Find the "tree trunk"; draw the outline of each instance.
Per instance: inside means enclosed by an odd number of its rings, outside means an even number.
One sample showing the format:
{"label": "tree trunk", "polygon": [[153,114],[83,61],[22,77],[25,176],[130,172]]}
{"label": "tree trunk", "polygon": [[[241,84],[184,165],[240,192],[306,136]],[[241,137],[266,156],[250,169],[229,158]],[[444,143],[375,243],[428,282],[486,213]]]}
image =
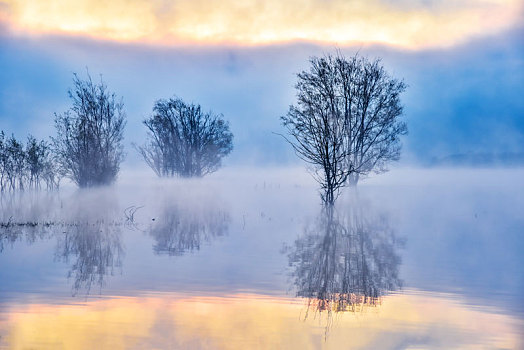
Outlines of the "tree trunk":
{"label": "tree trunk", "polygon": [[359,174],[357,173],[352,173],[348,178],[349,186],[352,187],[356,187],[358,183],[359,179]]}

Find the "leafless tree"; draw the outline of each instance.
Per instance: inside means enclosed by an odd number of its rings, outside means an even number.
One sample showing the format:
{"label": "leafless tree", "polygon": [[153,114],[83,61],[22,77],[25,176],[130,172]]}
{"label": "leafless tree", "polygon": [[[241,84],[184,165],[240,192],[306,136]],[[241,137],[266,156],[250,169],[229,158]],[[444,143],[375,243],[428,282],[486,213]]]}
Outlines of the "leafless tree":
{"label": "leafless tree", "polygon": [[51,145],[47,142],[43,140],[39,141],[29,134],[26,148],[25,155],[28,186],[31,188],[39,189],[42,187],[42,183],[45,183],[47,189],[53,189],[58,188],[60,177],[58,166],[51,152]]}
{"label": "leafless tree", "polygon": [[25,147],[23,143],[13,136],[5,138],[5,134],[2,130],[0,133],[0,192],[29,189],[40,189],[43,182],[46,184],[47,189],[53,189],[58,187],[60,176],[54,159],[50,151],[50,145],[43,140],[39,141],[29,134],[28,141]]}
{"label": "leafless tree", "polygon": [[314,57],[310,59],[311,68],[298,74],[297,91],[297,104],[291,106],[286,116],[280,118],[290,137],[286,139],[293,147],[298,156],[311,166],[313,175],[322,187],[322,201],[331,205],[335,202],[341,187],[358,182],[360,176],[369,174],[371,171],[382,172],[387,170],[386,166],[389,161],[398,160],[400,153],[400,136],[407,133],[406,124],[398,118],[403,114],[403,108],[400,102],[400,94],[407,88],[403,82],[393,78],[386,72],[379,59],[371,61],[357,54],[349,59],[338,53],[320,58]]}
{"label": "leafless tree", "polygon": [[229,154],[233,148],[232,143],[233,136],[229,129],[229,124],[224,120],[222,115],[217,115],[211,112],[203,112],[200,105],[187,104],[177,97],[166,100],[160,100],[155,103],[153,115],[144,121],[144,125],[148,128],[148,140],[145,145],[136,147],[146,162],[155,172],[158,176],[169,177],[177,175],[183,177],[200,177],[215,171],[220,167],[222,158]]}
{"label": "leafless tree", "polygon": [[46,154],[48,150],[44,141],[40,143],[33,137],[29,135],[26,150],[26,155],[28,175],[28,179],[30,186],[39,187],[40,180],[40,176],[45,166],[44,161],[48,154]]}
{"label": "leafless tree", "polygon": [[2,191],[7,190],[12,190],[16,188],[16,182],[17,174],[15,168],[16,158],[22,157],[22,147],[20,143],[12,136],[10,138],[6,138],[3,130],[0,134],[0,173],[1,171],[0,182]]}
{"label": "leafless tree", "polygon": [[82,80],[74,73],[73,89],[68,91],[72,102],[72,107],[63,114],[55,114],[55,126],[58,134],[53,140],[55,150],[61,169],[66,177],[68,177],[80,187],[88,187],[109,184],[115,181],[124,155],[122,142],[126,116],[123,107],[123,101],[117,99],[115,94],[109,92],[102,78],[99,83],[94,83],[89,74],[87,80]]}

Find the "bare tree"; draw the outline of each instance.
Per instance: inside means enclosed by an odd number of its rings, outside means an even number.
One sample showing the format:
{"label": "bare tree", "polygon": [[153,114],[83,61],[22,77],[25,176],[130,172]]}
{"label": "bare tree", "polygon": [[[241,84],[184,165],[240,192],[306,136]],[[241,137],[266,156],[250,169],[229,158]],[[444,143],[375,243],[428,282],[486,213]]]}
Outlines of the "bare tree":
{"label": "bare tree", "polygon": [[29,134],[28,141],[25,147],[22,142],[17,140],[13,135],[6,139],[5,134],[2,130],[0,133],[0,191],[9,191],[29,189],[40,189],[43,182],[46,184],[47,189],[53,189],[58,187],[60,177],[55,160],[51,154],[51,149],[49,144],[44,140],[39,141]]}
{"label": "bare tree", "polygon": [[57,164],[51,153],[51,147],[49,143],[43,140],[38,141],[37,139],[30,135],[29,135],[26,147],[25,156],[27,177],[26,175],[29,188],[41,189],[42,183],[46,184],[47,189],[53,189],[58,187],[60,176]]}
{"label": "bare tree", "polygon": [[94,83],[89,74],[87,80],[82,80],[74,73],[73,89],[68,91],[73,105],[69,110],[62,114],[55,114],[55,126],[58,134],[53,140],[55,150],[61,169],[65,175],[81,187],[88,187],[109,184],[115,181],[124,155],[122,142],[126,116],[123,107],[122,99],[117,100],[116,95],[108,91],[106,85],[101,79],[99,83]]}
{"label": "bare tree", "polygon": [[5,188],[5,183],[7,180],[6,157],[5,146],[5,135],[3,131],[0,131],[0,191],[3,192]]}
{"label": "bare tree", "polygon": [[[24,179],[23,166],[25,159],[25,155],[23,149],[23,144],[16,139],[13,134],[11,137],[6,137],[4,131],[0,131],[0,187],[2,191],[10,190],[23,189],[23,181]],[[21,189],[18,185],[22,184]]]}
{"label": "bare tree", "polygon": [[211,112],[203,112],[200,105],[187,104],[177,97],[166,100],[158,100],[153,108],[154,114],[143,122],[148,129],[148,142],[143,146],[138,146],[137,149],[143,157],[146,162],[155,172],[158,176],[165,177],[177,175],[183,177],[200,177],[215,171],[220,167],[222,158],[229,154],[233,148],[232,143],[233,136],[229,129],[229,124],[224,120],[222,115],[217,115]]}
{"label": "bare tree", "polygon": [[[353,185],[357,184],[360,176],[368,174],[372,171],[378,173],[387,171],[387,162],[399,160],[401,147],[399,136],[407,134],[407,127],[405,122],[399,120],[403,112],[403,108],[400,101],[400,95],[407,87],[404,82],[393,78],[386,72],[379,59],[369,61],[361,57],[355,56],[349,61],[345,60],[340,55],[337,59],[342,78],[355,86],[355,92],[345,92],[346,97],[354,100],[349,102],[355,106],[344,111],[344,118],[348,128],[346,135],[349,158],[347,168],[351,171],[348,182]],[[356,70],[356,74],[351,71]]]}
{"label": "bare tree", "polygon": [[43,161],[46,155],[46,146],[44,140],[40,143],[33,137],[29,135],[28,140],[26,147],[26,156],[28,175],[29,186],[39,187],[39,179],[44,167]]}
{"label": "bare tree", "polygon": [[297,106],[291,105],[286,116],[280,117],[291,138],[286,138],[299,157],[311,165],[313,175],[322,187],[321,197],[324,203],[332,205],[338,196],[340,188],[350,183],[355,185],[361,175],[366,175],[372,171],[382,172],[387,170],[386,166],[389,161],[398,160],[400,153],[400,136],[407,133],[406,124],[398,119],[403,111],[400,101],[400,94],[407,88],[404,83],[391,77],[385,70],[378,59],[371,61],[357,55],[349,59],[339,53],[335,56],[329,55],[321,58],[315,57],[310,59],[311,66],[309,71],[303,71],[297,75]]}

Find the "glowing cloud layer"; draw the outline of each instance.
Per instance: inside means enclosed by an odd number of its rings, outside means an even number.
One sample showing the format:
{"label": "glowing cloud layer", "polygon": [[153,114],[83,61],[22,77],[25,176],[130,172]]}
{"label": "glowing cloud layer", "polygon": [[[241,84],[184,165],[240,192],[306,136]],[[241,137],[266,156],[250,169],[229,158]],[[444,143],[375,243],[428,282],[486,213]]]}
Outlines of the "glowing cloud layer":
{"label": "glowing cloud layer", "polygon": [[301,41],[332,43],[341,45],[356,43],[381,43],[408,48],[451,46],[477,36],[494,34],[518,25],[522,17],[522,2],[518,0],[448,0],[432,1],[422,4],[409,0],[399,2],[382,0],[355,1],[341,0],[324,1],[320,0],[224,0],[220,1],[206,0],[81,0],[0,0],[0,20],[6,22],[11,31],[35,34],[59,34],[89,36],[99,39],[122,41],[134,41],[167,45],[194,43],[201,44],[225,44],[254,45]]}

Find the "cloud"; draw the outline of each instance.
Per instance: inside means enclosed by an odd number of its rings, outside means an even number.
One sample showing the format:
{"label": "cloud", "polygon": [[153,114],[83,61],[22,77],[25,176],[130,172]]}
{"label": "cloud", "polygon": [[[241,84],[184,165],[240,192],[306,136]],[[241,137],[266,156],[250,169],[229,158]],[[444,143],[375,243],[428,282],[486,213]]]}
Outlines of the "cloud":
{"label": "cloud", "polygon": [[221,44],[256,45],[304,41],[344,45],[359,43],[379,43],[413,49],[432,47],[449,47],[479,36],[496,34],[520,25],[522,18],[522,3],[518,0],[446,0],[421,2],[408,0],[397,2],[382,0],[358,1],[334,0],[327,1],[315,0],[269,0],[265,1],[247,0],[242,1],[236,0],[210,1],[206,0],[114,0],[110,2],[99,0],[37,0],[33,1],[15,0],[4,0],[0,10],[0,20],[7,23],[12,32],[30,34],[62,34],[116,41],[150,43],[162,45],[199,44]]}

